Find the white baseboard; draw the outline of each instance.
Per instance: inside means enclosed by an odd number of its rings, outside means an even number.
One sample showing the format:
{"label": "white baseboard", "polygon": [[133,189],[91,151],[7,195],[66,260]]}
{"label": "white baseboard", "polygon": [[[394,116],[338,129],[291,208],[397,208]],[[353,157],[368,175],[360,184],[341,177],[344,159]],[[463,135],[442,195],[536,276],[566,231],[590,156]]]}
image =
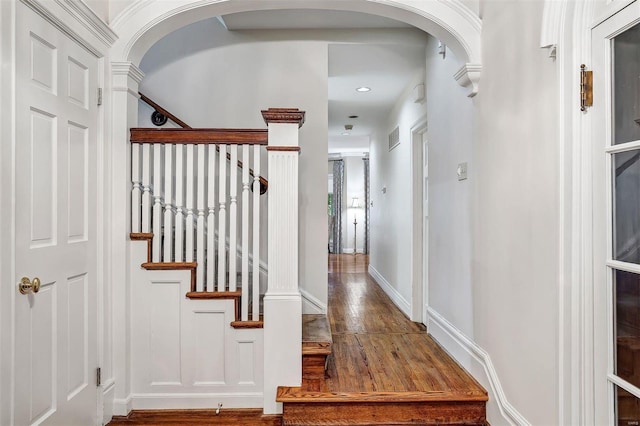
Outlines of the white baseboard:
{"label": "white baseboard", "polygon": [[[428,307],[428,332],[451,354],[455,354],[461,349],[470,355],[481,366],[484,371],[486,376],[484,382],[489,384],[490,389],[487,389],[490,394],[488,404],[496,404],[500,413],[506,422],[511,425],[524,426],[529,426],[530,422],[515,409],[508,401],[490,357],[488,353],[469,338],[431,307]],[[499,424],[504,422],[497,419],[488,419],[491,424]],[[457,345],[453,348],[449,345]]]}
{"label": "white baseboard", "polygon": [[222,403],[222,411],[226,408],[262,408],[264,402],[263,393],[253,392],[248,392],[244,393],[204,393],[200,394],[196,393],[149,393],[133,394],[131,399],[133,409],[216,409]]}
{"label": "white baseboard", "polygon": [[132,401],[132,397],[130,394],[127,398],[121,399],[113,399],[113,416],[125,416],[129,414],[133,408]]}
{"label": "white baseboard", "polygon": [[411,307],[409,301],[406,300],[372,265],[369,265],[369,273],[395,304],[407,317],[411,318]]}
{"label": "white baseboard", "polygon": [[303,314],[326,314],[327,310],[327,305],[323,303],[318,299],[305,290],[301,288],[299,288],[302,298],[302,310]]}

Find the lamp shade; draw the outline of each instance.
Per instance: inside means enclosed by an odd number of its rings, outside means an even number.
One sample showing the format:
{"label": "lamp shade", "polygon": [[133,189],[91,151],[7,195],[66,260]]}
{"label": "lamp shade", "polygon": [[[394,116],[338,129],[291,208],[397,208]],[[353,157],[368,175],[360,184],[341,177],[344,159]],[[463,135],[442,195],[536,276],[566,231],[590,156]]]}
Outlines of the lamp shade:
{"label": "lamp shade", "polygon": [[353,197],[352,199],[351,208],[360,208],[360,202],[358,197]]}

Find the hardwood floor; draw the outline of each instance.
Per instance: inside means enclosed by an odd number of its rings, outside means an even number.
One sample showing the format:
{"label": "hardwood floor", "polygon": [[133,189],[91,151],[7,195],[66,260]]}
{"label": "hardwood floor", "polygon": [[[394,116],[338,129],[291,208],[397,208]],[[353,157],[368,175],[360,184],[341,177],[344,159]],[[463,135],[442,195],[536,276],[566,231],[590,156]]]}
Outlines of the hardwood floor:
{"label": "hardwood floor", "polygon": [[[427,334],[423,325],[412,322],[401,312],[368,274],[368,257],[363,255],[329,255],[329,318],[333,340],[332,353],[328,360],[327,378],[323,380],[304,380],[301,388],[280,388],[279,399],[285,403],[284,424],[331,424],[326,420],[332,417],[337,424],[391,424],[485,424],[486,391]],[[323,419],[315,423],[312,415]],[[321,401],[326,406],[317,406]]]}

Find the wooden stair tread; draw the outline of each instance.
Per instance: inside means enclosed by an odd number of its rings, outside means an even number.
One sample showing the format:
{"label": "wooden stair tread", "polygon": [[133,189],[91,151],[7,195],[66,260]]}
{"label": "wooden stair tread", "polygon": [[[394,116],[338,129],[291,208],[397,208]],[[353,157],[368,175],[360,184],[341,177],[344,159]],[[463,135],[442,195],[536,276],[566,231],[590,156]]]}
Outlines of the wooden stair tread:
{"label": "wooden stair tread", "polygon": [[382,392],[316,392],[304,390],[300,387],[293,387],[279,386],[277,392],[276,401],[290,403],[324,403],[329,402],[333,403],[340,402],[352,403],[359,402],[432,402],[444,401],[451,402],[477,401],[484,402],[488,401],[488,396],[486,392],[478,391],[412,391],[394,392],[390,391]]}
{"label": "wooden stair tread", "polygon": [[302,355],[329,355],[331,352],[331,347],[333,342],[329,322],[326,315],[322,314],[306,314],[302,316]]}
{"label": "wooden stair tread", "polygon": [[231,326],[234,328],[238,329],[240,328],[247,329],[264,328],[264,323],[263,319],[258,321],[235,321],[231,322]]}
{"label": "wooden stair tread", "polygon": [[186,297],[192,299],[236,299],[241,297],[241,291],[216,291],[212,292],[190,292],[186,293]]}

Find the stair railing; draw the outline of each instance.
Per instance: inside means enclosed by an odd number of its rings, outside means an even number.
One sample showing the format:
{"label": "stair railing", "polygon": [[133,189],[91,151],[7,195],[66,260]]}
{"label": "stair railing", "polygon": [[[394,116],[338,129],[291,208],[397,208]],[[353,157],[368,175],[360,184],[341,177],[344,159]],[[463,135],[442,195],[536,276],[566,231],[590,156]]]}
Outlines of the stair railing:
{"label": "stair railing", "polygon": [[[141,266],[150,269],[187,269],[192,271],[191,293],[223,293],[240,295],[240,321],[259,321],[260,317],[260,189],[261,151],[268,141],[268,130],[234,129],[155,129],[133,128],[131,132],[132,156],[132,239],[148,239],[149,260]],[[239,156],[246,167],[239,169],[228,166],[228,157],[233,165],[237,163]],[[252,177],[249,171],[249,164],[254,172]]]}
{"label": "stair railing", "polygon": [[[137,93],[140,95],[140,100],[152,107],[156,116],[160,117],[163,123],[168,119],[169,119],[181,127],[181,128],[192,129],[188,124],[144,94],[140,92]],[[255,174],[258,175],[260,183],[260,194],[266,193],[268,186],[268,182],[266,178],[259,176],[259,171]],[[249,174],[251,178],[254,178],[254,170],[249,167]],[[244,167],[242,161],[237,161],[237,167],[241,169]],[[227,160],[231,161],[231,157],[229,153],[227,153]]]}

